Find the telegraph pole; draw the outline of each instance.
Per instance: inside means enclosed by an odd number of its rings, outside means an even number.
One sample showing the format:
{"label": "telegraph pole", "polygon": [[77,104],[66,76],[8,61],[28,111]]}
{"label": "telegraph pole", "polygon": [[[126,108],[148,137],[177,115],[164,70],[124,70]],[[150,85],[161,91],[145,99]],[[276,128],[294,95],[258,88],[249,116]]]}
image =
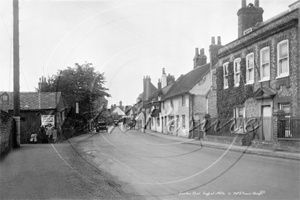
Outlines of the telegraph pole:
{"label": "telegraph pole", "polygon": [[13,96],[14,102],[14,107],[13,114],[16,126],[14,140],[14,147],[20,147],[20,75],[19,64],[20,66],[19,57],[19,4],[18,0],[13,0],[13,66],[14,70],[13,71],[14,91],[14,98]]}

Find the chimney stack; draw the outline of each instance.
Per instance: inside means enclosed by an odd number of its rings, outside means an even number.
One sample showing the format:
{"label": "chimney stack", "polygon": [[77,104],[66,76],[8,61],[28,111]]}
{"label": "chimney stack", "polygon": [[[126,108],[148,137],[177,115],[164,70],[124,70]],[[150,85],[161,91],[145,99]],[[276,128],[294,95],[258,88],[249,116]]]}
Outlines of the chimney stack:
{"label": "chimney stack", "polygon": [[198,59],[196,67],[204,65],[207,63],[207,57],[204,53],[204,48],[201,48],[200,50],[200,54]]}
{"label": "chimney stack", "polygon": [[215,37],[213,37],[215,36],[211,37],[211,44],[215,44]]}
{"label": "chimney stack", "polygon": [[40,85],[42,85],[41,80],[41,78],[39,78],[38,88],[39,94],[41,91],[42,86]]}
{"label": "chimney stack", "polygon": [[195,48],[195,57],[199,55],[199,49],[197,48]]}
{"label": "chimney stack", "polygon": [[243,6],[241,7],[246,7],[246,0],[242,0],[241,5]]}
{"label": "chimney stack", "polygon": [[167,86],[167,79],[165,71],[165,69],[164,67],[162,71],[161,84],[162,89],[163,88]]}
{"label": "chimney stack", "polygon": [[246,0],[242,0],[242,6],[238,11],[237,13],[238,17],[238,37],[242,37],[245,30],[249,29],[249,28],[253,27],[258,23],[263,21],[263,10],[260,6],[259,8],[259,0],[255,0],[254,5],[251,2],[247,7],[246,4]]}
{"label": "chimney stack", "polygon": [[210,60],[211,68],[218,62],[217,54],[218,56],[218,50],[222,47],[224,47],[221,44],[221,37],[219,36],[217,36],[217,44],[215,44],[215,37],[212,37],[211,41],[212,43],[209,47]]}
{"label": "chimney stack", "polygon": [[207,59],[206,55],[204,53],[204,49],[202,48],[200,49],[200,53],[199,55],[199,50],[197,47],[195,50],[195,56],[193,60],[194,62],[194,67],[193,67],[194,69],[199,66],[201,66],[207,63],[206,59]]}
{"label": "chimney stack", "polygon": [[160,79],[158,79],[158,90],[161,90],[162,86]]}

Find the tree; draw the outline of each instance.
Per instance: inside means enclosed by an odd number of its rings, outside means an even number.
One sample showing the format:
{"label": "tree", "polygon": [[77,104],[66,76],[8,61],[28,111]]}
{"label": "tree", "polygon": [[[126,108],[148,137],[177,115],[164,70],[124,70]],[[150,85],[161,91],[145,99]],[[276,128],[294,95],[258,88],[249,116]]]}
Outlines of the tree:
{"label": "tree", "polygon": [[93,102],[100,97],[104,97],[105,96],[109,97],[110,95],[106,92],[108,89],[104,87],[105,80],[104,73],[99,73],[92,67],[90,63],[86,63],[82,65],[76,63],[74,68],[69,67],[66,69],[61,71],[60,70],[58,74],[48,78],[47,82],[42,84],[41,92],[61,92],[65,103],[69,107],[75,107],[76,102],[78,102],[80,106],[80,114],[85,115],[85,118],[91,118],[90,114],[93,108]]}

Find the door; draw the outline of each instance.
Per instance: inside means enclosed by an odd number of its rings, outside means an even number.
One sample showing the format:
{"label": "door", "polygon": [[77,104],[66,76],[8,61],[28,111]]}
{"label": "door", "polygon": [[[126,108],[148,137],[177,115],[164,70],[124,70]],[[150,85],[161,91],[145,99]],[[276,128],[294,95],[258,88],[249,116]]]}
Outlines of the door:
{"label": "door", "polygon": [[269,105],[267,106],[262,106],[262,139],[267,141],[271,141],[272,140],[271,129],[271,119],[272,115],[271,106]]}

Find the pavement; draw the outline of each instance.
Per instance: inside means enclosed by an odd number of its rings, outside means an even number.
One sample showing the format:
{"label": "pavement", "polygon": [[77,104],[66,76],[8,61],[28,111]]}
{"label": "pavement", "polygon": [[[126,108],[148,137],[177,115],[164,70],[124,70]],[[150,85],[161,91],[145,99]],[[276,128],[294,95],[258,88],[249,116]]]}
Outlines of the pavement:
{"label": "pavement", "polygon": [[242,146],[231,144],[221,143],[210,141],[194,139],[185,138],[172,135],[168,135],[163,133],[160,133],[149,130],[145,130],[145,133],[156,137],[164,138],[169,140],[178,141],[194,145],[201,145],[207,147],[221,149],[240,152],[251,154],[254,154],[264,156],[274,157],[288,159],[296,160],[300,160],[300,153],[296,152],[279,151],[268,149],[257,148],[249,146]]}

